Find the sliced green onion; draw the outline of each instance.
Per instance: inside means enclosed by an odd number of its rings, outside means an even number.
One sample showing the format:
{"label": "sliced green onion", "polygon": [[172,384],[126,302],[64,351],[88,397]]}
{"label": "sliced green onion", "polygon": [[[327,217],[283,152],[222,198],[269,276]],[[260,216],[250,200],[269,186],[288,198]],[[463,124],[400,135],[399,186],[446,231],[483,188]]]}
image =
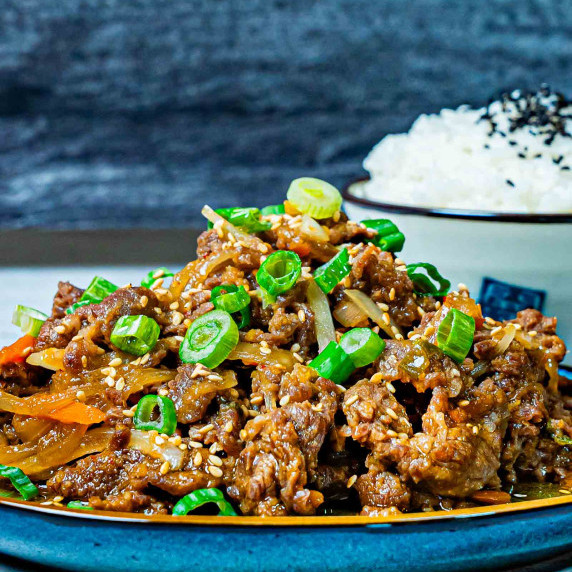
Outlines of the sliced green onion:
{"label": "sliced green onion", "polygon": [[261,214],[265,216],[272,215],[278,215],[285,214],[285,208],[283,203],[276,205],[270,205],[265,207],[261,209]]}
{"label": "sliced green onion", "polygon": [[[172,435],[175,431],[177,427],[177,419],[176,410],[173,401],[168,397],[150,394],[141,398],[138,403],[133,420],[134,426],[136,429],[149,431],[154,430],[167,435]],[[158,416],[153,418],[155,409],[158,409]]]}
{"label": "sliced green onion", "polygon": [[105,298],[117,290],[119,288],[112,283],[98,276],[95,276],[92,281],[82,295],[79,301],[88,301],[91,303],[100,303]]}
{"label": "sliced green onion", "polygon": [[196,509],[208,503],[215,503],[219,509],[219,516],[237,516],[232,506],[224,497],[223,493],[218,488],[211,488],[207,489],[198,489],[188,494],[177,502],[173,508],[172,514],[178,516],[183,516]]}
{"label": "sliced green onion", "polygon": [[[446,296],[450,287],[450,281],[443,277],[433,265],[428,263],[407,264],[407,273],[414,286],[414,292],[419,295],[424,296],[428,295],[435,296]],[[419,269],[424,269],[426,274],[416,271]],[[434,282],[438,282],[436,286]]]}
{"label": "sliced green onion", "polygon": [[165,267],[160,267],[151,271],[147,274],[146,278],[141,281],[141,286],[149,288],[154,284],[157,279],[161,278],[165,278],[174,276],[174,273]]}
{"label": "sliced green onion", "polygon": [[251,317],[250,305],[251,297],[243,286],[238,287],[235,285],[230,284],[228,285],[221,285],[212,289],[211,294],[211,301],[216,309],[223,310],[232,314],[240,312],[240,320],[237,320],[238,329],[241,329],[249,325]]}
{"label": "sliced green onion", "polygon": [[39,490],[24,473],[21,469],[0,464],[0,477],[8,478],[14,487],[25,500],[30,500],[39,494]]}
{"label": "sliced green onion", "polygon": [[82,300],[84,301],[79,301],[75,303],[68,307],[65,311],[66,314],[72,314],[80,307],[92,304],[93,302],[89,300]]}
{"label": "sliced green onion", "polygon": [[89,504],[84,503],[81,501],[71,501],[67,503],[67,508],[73,509],[90,510],[94,510],[93,507],[89,506]]}
{"label": "sliced green onion", "polygon": [[209,368],[214,368],[224,361],[237,344],[239,339],[238,327],[229,313],[222,310],[214,310],[197,318],[191,325],[187,331],[183,341],[180,346],[179,355],[182,363],[200,363]]}
{"label": "sliced green onion", "polygon": [[314,279],[323,292],[327,294],[331,292],[336,285],[351,272],[352,267],[349,261],[349,252],[344,248],[325,264],[316,269],[314,273]]}
{"label": "sliced green onion", "polygon": [[362,367],[370,364],[375,361],[384,350],[386,343],[374,332],[368,328],[354,328],[344,334],[341,338],[339,344],[344,351],[350,356],[356,368]]}
{"label": "sliced green onion", "polygon": [[404,245],[405,237],[393,222],[387,219],[374,219],[372,220],[364,220],[360,222],[366,227],[377,231],[377,236],[368,241],[374,244],[384,251],[395,252],[401,251]]}
{"label": "sliced green onion", "polygon": [[310,362],[309,367],[313,368],[320,376],[330,380],[338,384],[344,383],[354,370],[355,366],[351,358],[338,343],[331,341],[319,355]]}
{"label": "sliced green onion", "polygon": [[21,305],[17,305],[13,313],[12,320],[13,324],[20,327],[23,333],[36,337],[37,337],[42,326],[49,316],[39,311],[29,307]]}
{"label": "sliced green onion", "polygon": [[280,250],[271,254],[261,265],[257,273],[256,279],[261,288],[270,296],[268,301],[275,301],[275,297],[291,289],[299,278],[301,273],[302,267],[301,259],[296,252]]}
{"label": "sliced green onion", "polygon": [[463,361],[469,352],[473,343],[475,330],[475,322],[474,318],[458,310],[453,308],[447,314],[439,326],[437,333],[437,345],[447,355],[459,363]]}
{"label": "sliced green onion", "polygon": [[160,334],[160,328],[156,321],[144,315],[136,315],[132,316],[122,316],[116,323],[110,336],[111,343],[121,350],[136,355],[141,356],[152,350],[156,344]]}
{"label": "sliced green onion", "polygon": [[218,309],[223,310],[229,313],[234,313],[241,310],[250,304],[250,296],[243,286],[238,287],[234,285],[222,285],[214,288],[211,292],[211,301],[217,310]]}
{"label": "sliced green onion", "polygon": [[332,185],[320,179],[307,177],[303,177],[292,181],[287,193],[287,197],[294,207],[300,211],[316,219],[323,219],[332,217],[336,212],[340,210],[342,203],[342,197],[338,190]]}
{"label": "sliced green onion", "polygon": [[[233,225],[241,228],[247,232],[254,233],[266,231],[270,229],[273,224],[268,221],[264,221],[260,220],[261,212],[258,208],[221,208],[214,211]],[[209,229],[213,227],[213,223],[209,222],[208,227]]]}

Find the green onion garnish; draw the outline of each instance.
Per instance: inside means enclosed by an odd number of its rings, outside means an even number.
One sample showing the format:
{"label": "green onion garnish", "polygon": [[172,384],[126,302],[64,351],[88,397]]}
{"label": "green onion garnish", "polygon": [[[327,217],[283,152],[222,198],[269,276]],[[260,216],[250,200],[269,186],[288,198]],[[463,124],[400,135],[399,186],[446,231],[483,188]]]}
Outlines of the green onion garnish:
{"label": "green onion garnish", "polygon": [[214,368],[224,361],[239,341],[239,334],[237,325],[230,314],[222,310],[214,310],[197,318],[191,325],[187,331],[183,341],[180,346],[179,355],[182,363],[200,363],[209,368]]}
{"label": "green onion garnish", "polygon": [[277,295],[281,294],[291,289],[298,279],[301,273],[302,265],[300,257],[295,252],[289,251],[279,250],[270,255],[261,265],[256,276],[257,281],[261,288],[269,295],[266,300],[271,302],[275,301]]}
{"label": "green onion garnish", "polygon": [[173,508],[172,514],[178,516],[183,516],[196,509],[208,503],[215,503],[219,509],[219,516],[237,516],[232,506],[224,497],[223,493],[218,488],[211,488],[207,489],[198,489],[188,494],[177,502]]}
{"label": "green onion garnish", "polygon": [[21,305],[17,305],[13,313],[12,320],[13,324],[20,327],[23,333],[36,337],[37,337],[43,324],[48,317],[47,315],[39,311],[29,307]]}
{"label": "green onion garnish", "polygon": [[285,214],[285,208],[283,203],[276,205],[270,205],[265,207],[261,209],[261,214],[265,216],[270,215],[278,215]]}
{"label": "green onion garnish", "polygon": [[[175,407],[173,401],[168,397],[151,394],[149,394],[139,399],[133,420],[135,429],[151,431],[155,430],[162,434],[171,435],[174,433],[177,427],[177,416]],[[155,409],[158,409],[158,415],[154,418]]]}
{"label": "green onion garnish", "polygon": [[315,219],[323,219],[331,217],[341,208],[342,202],[342,197],[338,190],[332,185],[320,179],[307,177],[303,177],[292,181],[287,193],[287,198],[292,205],[301,212]]}
{"label": "green onion garnish", "polygon": [[325,264],[316,269],[314,276],[316,282],[323,292],[327,294],[331,292],[336,285],[351,272],[352,267],[349,261],[349,252],[344,248]]}
{"label": "green onion garnish", "polygon": [[344,383],[354,370],[355,366],[351,358],[338,343],[331,341],[321,353],[309,363],[309,367],[313,368],[320,376],[330,380],[338,384]]}
{"label": "green onion garnish", "polygon": [[469,352],[473,343],[475,328],[475,322],[474,318],[454,308],[447,313],[447,314],[439,326],[437,333],[437,344],[440,349],[451,358],[459,363],[463,361]]}
{"label": "green onion garnish", "polygon": [[[273,224],[268,221],[260,221],[261,211],[256,208],[221,208],[214,211],[233,225],[242,229],[247,232],[256,233],[266,231],[270,229]],[[209,221],[208,226],[209,229],[213,227],[213,224]]]}
{"label": "green onion garnish", "polygon": [[160,328],[156,321],[144,315],[135,315],[133,316],[123,316],[118,319],[114,327],[110,337],[111,343],[121,350],[136,355],[141,356],[152,350],[156,344],[160,334]]}
{"label": "green onion garnish", "polygon": [[21,469],[0,464],[0,477],[8,478],[14,487],[25,500],[30,500],[39,494],[39,490],[23,472]]}
{"label": "green onion garnish", "polygon": [[238,327],[240,329],[249,325],[251,316],[250,307],[250,296],[243,286],[238,287],[235,285],[230,284],[217,286],[211,290],[211,301],[216,309],[220,309],[232,314],[240,312],[240,320],[237,321]]}
{"label": "green onion garnish", "polygon": [[174,276],[174,273],[165,267],[160,267],[148,272],[146,278],[141,281],[141,286],[149,288],[154,284],[157,279],[161,278],[165,278]]}
{"label": "green onion garnish", "polygon": [[222,285],[214,288],[211,292],[211,301],[215,307],[215,308],[223,310],[229,313],[234,313],[241,310],[250,304],[250,296],[243,286],[238,287],[235,285]]}
{"label": "green onion garnish", "polygon": [[384,350],[386,343],[374,332],[368,328],[353,328],[344,334],[341,338],[339,344],[344,351],[350,356],[356,368],[362,367],[370,364],[375,361]]}
{"label": "green onion garnish", "polygon": [[88,305],[95,303],[89,300],[82,300],[84,301],[79,301],[75,303],[68,307],[65,311],[66,314],[73,314],[77,308]]}
{"label": "green onion garnish", "polygon": [[[433,265],[428,263],[407,264],[407,273],[414,286],[414,292],[419,295],[424,296],[428,295],[435,296],[446,296],[450,287],[450,281],[443,277]],[[419,269],[424,269],[427,273],[415,272]],[[438,286],[433,283],[437,282]]]}
{"label": "green onion garnish", "polygon": [[400,252],[402,249],[405,241],[405,237],[393,222],[387,219],[374,219],[372,220],[364,220],[360,222],[366,227],[377,231],[377,236],[376,236],[368,241],[376,245],[382,250],[392,252]]}
{"label": "green onion garnish", "polygon": [[90,510],[94,510],[93,507],[89,506],[89,504],[84,503],[81,501],[71,501],[66,504],[67,508],[74,509]]}
{"label": "green onion garnish", "polygon": [[112,283],[98,276],[95,276],[92,281],[82,295],[79,301],[88,301],[91,303],[100,303],[105,298],[117,290],[119,288]]}

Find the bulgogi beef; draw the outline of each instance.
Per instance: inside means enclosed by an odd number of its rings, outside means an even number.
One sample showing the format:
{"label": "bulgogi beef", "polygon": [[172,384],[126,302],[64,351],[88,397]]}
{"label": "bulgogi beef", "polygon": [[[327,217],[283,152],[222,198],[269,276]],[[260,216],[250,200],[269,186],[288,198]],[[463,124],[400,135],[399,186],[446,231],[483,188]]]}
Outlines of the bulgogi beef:
{"label": "bulgogi beef", "polygon": [[174,276],[161,268],[137,286],[117,287],[98,277],[85,291],[61,281],[50,316],[27,324],[27,335],[0,352],[0,462],[32,480],[42,501],[103,510],[177,514],[182,496],[192,509],[210,500],[245,515],[313,515],[338,505],[369,516],[470,505],[507,495],[500,492],[522,482],[553,483],[566,490],[572,486],[572,397],[557,368],[567,349],[556,333],[556,321],[535,310],[521,311],[513,321],[499,322],[484,316],[465,288],[444,292],[394,255],[385,229],[400,235],[388,220],[366,225],[349,221],[337,206],[329,215],[312,218],[304,207],[288,201],[264,215],[253,209],[204,210],[214,226],[199,237],[198,258]]}

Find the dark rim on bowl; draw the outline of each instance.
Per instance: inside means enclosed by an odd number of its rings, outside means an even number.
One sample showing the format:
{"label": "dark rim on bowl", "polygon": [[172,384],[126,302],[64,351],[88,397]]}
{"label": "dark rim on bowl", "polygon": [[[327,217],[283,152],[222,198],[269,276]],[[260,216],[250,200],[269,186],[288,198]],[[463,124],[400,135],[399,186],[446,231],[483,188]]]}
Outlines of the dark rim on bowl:
{"label": "dark rim on bowl", "polygon": [[572,214],[562,214],[558,213],[548,214],[498,213],[483,211],[469,211],[453,209],[418,207],[379,202],[374,200],[353,195],[350,190],[352,186],[370,180],[370,177],[361,177],[350,182],[343,187],[342,194],[345,201],[364,207],[369,207],[392,213],[410,215],[484,221],[527,223],[572,223]]}

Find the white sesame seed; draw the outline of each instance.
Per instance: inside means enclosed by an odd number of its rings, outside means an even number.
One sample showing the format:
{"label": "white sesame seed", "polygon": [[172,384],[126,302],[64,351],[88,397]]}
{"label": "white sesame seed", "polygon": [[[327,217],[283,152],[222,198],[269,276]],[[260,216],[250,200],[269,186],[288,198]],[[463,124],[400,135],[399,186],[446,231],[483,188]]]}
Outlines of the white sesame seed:
{"label": "white sesame seed", "polygon": [[256,396],[252,397],[250,401],[252,405],[257,405],[263,402],[264,401],[264,397],[261,395],[254,395]]}
{"label": "white sesame seed", "polygon": [[345,405],[349,406],[358,401],[359,396],[356,394],[355,394],[349,398],[345,403]]}
{"label": "white sesame seed", "polygon": [[386,385],[387,389],[392,393],[395,393],[396,391],[395,387],[393,386],[391,382],[387,382]]}
{"label": "white sesame seed", "polygon": [[202,463],[203,459],[200,451],[198,451],[195,455],[193,459],[193,462],[194,466],[200,466]]}
{"label": "white sesame seed", "polygon": [[116,382],[115,387],[117,391],[122,391],[125,387],[125,381],[123,377],[122,377]]}
{"label": "white sesame seed", "polygon": [[57,333],[62,334],[66,332],[66,327],[63,325],[59,325],[54,328],[54,329]]}
{"label": "white sesame seed", "polygon": [[347,483],[347,487],[348,489],[353,487],[353,486],[357,480],[357,475],[353,475],[348,479]]}
{"label": "white sesame seed", "polygon": [[530,337],[534,337],[537,336],[538,332],[534,330],[532,330],[528,332],[528,334]]}
{"label": "white sesame seed", "polygon": [[146,307],[148,302],[148,297],[144,295],[140,297],[139,301],[142,308]]}
{"label": "white sesame seed", "polygon": [[465,399],[466,400],[463,400],[459,401],[459,406],[461,407],[465,407],[469,405],[470,403],[470,401]]}
{"label": "white sesame seed", "polygon": [[306,317],[305,312],[301,309],[300,309],[297,314],[300,321],[300,322],[304,323],[306,321]]}
{"label": "white sesame seed", "polygon": [[117,357],[110,361],[108,365],[111,367],[116,367],[122,365],[122,361],[121,358]]}
{"label": "white sesame seed", "polygon": [[228,421],[225,425],[223,429],[225,433],[230,433],[233,431],[234,427],[232,421]]}
{"label": "white sesame seed", "polygon": [[304,360],[297,352],[292,352],[293,357],[298,361],[303,364]]}
{"label": "white sesame seed", "polygon": [[76,393],[76,398],[80,401],[85,401],[86,397],[86,395],[84,391],[82,390],[78,390]]}
{"label": "white sesame seed", "polygon": [[211,422],[200,429],[199,432],[200,433],[204,434],[207,433],[213,429],[214,429],[214,426]]}
{"label": "white sesame seed", "polygon": [[165,444],[165,441],[162,437],[158,436],[155,439],[155,444],[159,446],[161,446]]}
{"label": "white sesame seed", "polygon": [[398,418],[398,416],[396,412],[392,409],[388,407],[386,407],[385,410],[388,415],[395,420],[399,419]]}
{"label": "white sesame seed", "polygon": [[164,461],[166,462],[163,462],[159,470],[160,474],[165,475],[169,472],[170,468],[170,464],[169,461]]}
{"label": "white sesame seed", "polygon": [[155,290],[160,287],[161,287],[164,281],[162,278],[157,278],[152,284],[150,288],[151,290]]}
{"label": "white sesame seed", "polygon": [[390,323],[390,317],[388,313],[386,311],[383,315],[382,321],[386,324],[389,325]]}
{"label": "white sesame seed", "polygon": [[209,462],[214,465],[219,467],[223,465],[223,462],[221,458],[215,455],[210,455],[209,458]]}
{"label": "white sesame seed", "polygon": [[267,347],[261,346],[259,349],[260,353],[264,355],[267,355],[272,353],[272,351],[271,349]]}
{"label": "white sesame seed", "polygon": [[298,351],[302,348],[301,347],[299,343],[294,343],[293,345],[292,343],[291,350],[293,352],[300,352]]}
{"label": "white sesame seed", "polygon": [[389,297],[390,301],[393,301],[395,299],[396,293],[395,289],[396,288],[392,287],[389,293]]}
{"label": "white sesame seed", "polygon": [[209,473],[213,476],[219,478],[223,476],[223,472],[220,468],[216,466],[210,465],[208,468]]}
{"label": "white sesame seed", "polygon": [[115,383],[115,380],[112,378],[108,376],[103,381],[104,383],[110,387],[114,387]]}
{"label": "white sesame seed", "polygon": [[87,357],[86,355],[82,355],[81,359],[82,365],[85,368],[87,368],[88,362]]}
{"label": "white sesame seed", "polygon": [[132,410],[126,409],[122,411],[122,414],[126,417],[134,417],[135,413]]}
{"label": "white sesame seed", "polygon": [[285,395],[280,399],[279,404],[281,407],[285,406],[289,403],[290,399],[290,397],[289,395]]}

